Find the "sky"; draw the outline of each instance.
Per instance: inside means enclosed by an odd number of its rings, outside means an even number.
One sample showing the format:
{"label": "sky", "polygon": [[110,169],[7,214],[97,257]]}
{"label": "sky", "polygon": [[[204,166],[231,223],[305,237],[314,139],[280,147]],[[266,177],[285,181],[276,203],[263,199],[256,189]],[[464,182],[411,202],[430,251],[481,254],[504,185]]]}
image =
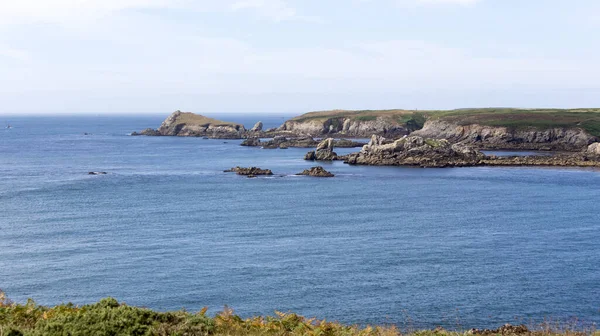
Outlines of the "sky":
{"label": "sky", "polygon": [[471,107],[600,107],[600,1],[592,0],[168,0],[0,0],[0,114],[109,113],[166,113],[177,109],[196,112],[257,112],[284,113],[334,109],[446,109]]}

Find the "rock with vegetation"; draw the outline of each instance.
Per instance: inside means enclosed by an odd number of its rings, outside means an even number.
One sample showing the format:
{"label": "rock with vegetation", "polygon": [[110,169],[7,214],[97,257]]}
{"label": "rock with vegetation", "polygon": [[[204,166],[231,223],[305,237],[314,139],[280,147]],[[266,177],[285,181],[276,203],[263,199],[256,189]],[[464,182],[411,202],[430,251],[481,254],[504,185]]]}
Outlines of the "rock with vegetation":
{"label": "rock with vegetation", "polygon": [[225,139],[240,139],[245,135],[246,131],[243,125],[231,122],[222,121],[210,118],[200,115],[188,112],[182,112],[178,110],[174,112],[168,117],[167,117],[156,131],[144,130],[139,134],[144,135],[181,136],[189,136]]}
{"label": "rock with vegetation", "polygon": [[600,132],[600,110],[589,110],[577,109],[573,110],[515,109],[464,109],[460,110],[429,112],[429,118],[422,129],[410,134],[427,138],[446,139],[452,142],[461,142],[470,144],[479,148],[492,149],[517,149],[540,150],[580,151],[598,139]]}
{"label": "rock with vegetation", "polygon": [[269,169],[263,169],[256,167],[246,167],[248,168],[238,166],[224,171],[225,172],[234,172],[238,175],[250,176],[269,175],[273,175],[272,171]]}
{"label": "rock with vegetation", "polygon": [[327,171],[321,166],[317,166],[309,169],[307,169],[302,172],[297,174],[298,175],[303,175],[315,177],[334,177],[335,175]]}
{"label": "rock with vegetation", "polygon": [[312,136],[324,136],[369,137],[373,134],[383,135],[389,137],[399,137],[408,134],[413,130],[420,128],[424,122],[424,116],[415,111],[397,110],[373,111],[358,111],[335,110],[331,111],[310,112],[287,121],[277,129],[281,132],[287,132],[297,134],[304,134]]}

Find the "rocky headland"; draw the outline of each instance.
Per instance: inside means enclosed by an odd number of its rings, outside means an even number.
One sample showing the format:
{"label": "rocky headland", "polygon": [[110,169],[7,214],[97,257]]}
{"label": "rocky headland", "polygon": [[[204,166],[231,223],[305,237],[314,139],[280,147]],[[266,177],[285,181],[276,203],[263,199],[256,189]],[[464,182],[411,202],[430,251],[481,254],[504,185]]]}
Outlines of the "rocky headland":
{"label": "rocky headland", "polygon": [[243,125],[236,123],[223,121],[214,119],[188,112],[182,112],[178,110],[174,112],[167,118],[163,122],[158,129],[146,129],[140,132],[133,132],[132,135],[163,136],[182,136],[205,137],[221,139],[242,139],[248,132]]}
{"label": "rocky headland", "polygon": [[[600,140],[600,109],[573,109],[569,110],[547,109],[504,109],[485,108],[439,111],[393,110],[367,110],[359,111],[337,110],[306,113],[286,121],[278,128],[263,129],[263,123],[259,121],[252,128],[247,129],[241,124],[218,120],[187,112],[175,111],[156,129],[147,129],[131,135],[166,136],[196,136],[206,138],[237,139],[247,139],[242,145],[260,147],[269,149],[295,147],[310,148],[319,145],[314,138],[369,138],[374,134],[393,141],[407,136],[417,136],[427,139],[446,140],[451,143],[467,144],[478,149],[515,149],[580,152],[591,144]],[[336,140],[335,147],[353,147],[363,145],[349,140]],[[261,139],[270,138],[271,140],[261,141]]]}

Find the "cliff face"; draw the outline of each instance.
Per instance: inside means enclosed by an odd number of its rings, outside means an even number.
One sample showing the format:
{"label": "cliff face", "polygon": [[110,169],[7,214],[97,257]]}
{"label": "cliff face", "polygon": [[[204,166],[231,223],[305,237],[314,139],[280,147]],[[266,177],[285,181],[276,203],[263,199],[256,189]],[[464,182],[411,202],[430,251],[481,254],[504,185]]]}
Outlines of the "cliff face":
{"label": "cliff face", "polygon": [[286,131],[298,134],[303,134],[312,136],[335,135],[351,137],[363,137],[367,138],[374,134],[393,138],[409,134],[410,130],[406,125],[400,124],[391,118],[379,116],[370,120],[363,120],[347,117],[321,119],[307,120],[290,120],[285,122],[282,126],[278,128],[278,131]]}
{"label": "cliff face", "polygon": [[410,135],[439,139],[446,139],[452,142],[459,142],[471,144],[481,148],[496,149],[566,150],[570,151],[583,149],[598,139],[579,128],[560,128],[538,129],[531,127],[515,129],[504,127],[498,127],[475,124],[463,125],[456,123],[438,119],[431,119],[426,122],[423,129],[414,132]]}

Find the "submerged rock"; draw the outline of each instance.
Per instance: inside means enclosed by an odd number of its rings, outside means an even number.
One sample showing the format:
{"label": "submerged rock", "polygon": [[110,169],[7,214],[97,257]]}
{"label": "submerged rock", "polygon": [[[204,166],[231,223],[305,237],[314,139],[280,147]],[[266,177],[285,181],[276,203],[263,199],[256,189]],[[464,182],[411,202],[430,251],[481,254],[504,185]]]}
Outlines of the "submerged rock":
{"label": "submerged rock", "polygon": [[248,168],[240,167],[239,166],[223,171],[226,172],[234,172],[239,175],[242,175],[251,177],[255,177],[259,175],[273,175],[272,171],[269,169],[263,169],[256,167],[246,167]]}
{"label": "submerged rock", "polygon": [[300,173],[296,174],[297,175],[303,175],[317,177],[334,177],[335,175],[327,171],[321,166],[317,166],[309,169],[307,169]]}

